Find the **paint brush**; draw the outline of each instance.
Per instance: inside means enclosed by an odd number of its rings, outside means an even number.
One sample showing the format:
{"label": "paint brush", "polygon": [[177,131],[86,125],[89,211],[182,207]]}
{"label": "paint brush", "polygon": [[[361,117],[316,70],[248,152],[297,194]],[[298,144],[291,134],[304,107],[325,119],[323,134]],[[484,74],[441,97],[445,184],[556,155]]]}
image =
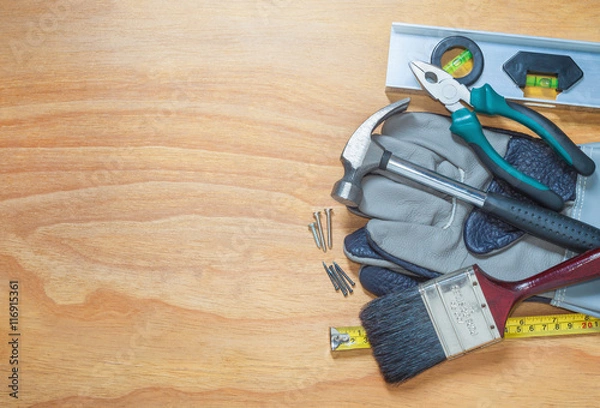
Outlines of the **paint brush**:
{"label": "paint brush", "polygon": [[360,318],[365,329],[375,358],[387,383],[402,382],[446,360],[458,357],[475,349],[495,343],[502,339],[506,321],[514,307],[522,300],[531,296],[595,278],[600,276],[600,248],[589,251],[524,280],[512,282],[500,281],[488,275],[476,265],[429,280],[415,287],[392,293],[369,302],[360,313]]}

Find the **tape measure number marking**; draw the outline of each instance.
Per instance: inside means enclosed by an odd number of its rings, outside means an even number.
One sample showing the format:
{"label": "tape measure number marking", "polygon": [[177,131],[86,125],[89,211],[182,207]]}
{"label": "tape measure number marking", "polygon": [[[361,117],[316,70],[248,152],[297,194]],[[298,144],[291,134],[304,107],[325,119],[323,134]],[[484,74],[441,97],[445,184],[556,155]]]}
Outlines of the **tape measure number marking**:
{"label": "tape measure number marking", "polygon": [[508,338],[534,337],[547,336],[566,335],[600,333],[600,319],[581,314],[557,314],[559,315],[538,316],[515,318],[508,318],[503,337]]}
{"label": "tape measure number marking", "polygon": [[[563,314],[540,316],[518,317],[511,317],[507,321],[504,333],[504,338],[518,338],[551,336],[600,333],[600,319],[583,314],[571,313]],[[365,331],[363,327],[357,326],[346,326],[344,327],[330,327],[330,335],[331,351],[344,351],[371,348]]]}
{"label": "tape measure number marking", "polygon": [[348,326],[344,327],[330,327],[330,335],[331,351],[339,351],[363,349],[367,349],[371,348],[370,344],[368,341],[365,330],[359,326]]}

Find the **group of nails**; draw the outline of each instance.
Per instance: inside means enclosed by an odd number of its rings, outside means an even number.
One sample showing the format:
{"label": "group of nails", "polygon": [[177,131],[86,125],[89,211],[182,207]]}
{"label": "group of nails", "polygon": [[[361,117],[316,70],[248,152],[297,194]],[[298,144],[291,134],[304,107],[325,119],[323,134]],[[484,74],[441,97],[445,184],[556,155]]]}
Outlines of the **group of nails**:
{"label": "group of nails", "polygon": [[345,298],[349,293],[352,294],[355,284],[352,280],[340,266],[335,262],[331,265],[327,265],[323,261],[323,266],[333,285],[336,291],[341,291]]}
{"label": "group of nails", "polygon": [[[315,221],[307,225],[312,232],[316,246],[326,252],[328,248],[332,250],[332,225],[331,208],[324,209],[326,219],[325,220],[327,234],[325,235],[322,222],[321,221],[321,211],[315,211],[313,214]],[[341,291],[345,297],[353,293],[353,288],[356,284],[336,262],[331,265],[327,265],[323,261],[323,266],[333,285],[336,291]]]}
{"label": "group of nails", "polygon": [[327,237],[327,243],[325,240],[325,236],[321,219],[321,211],[316,211],[312,213],[316,221],[311,223],[308,226],[312,232],[315,243],[317,247],[321,249],[325,252],[327,252],[327,248],[332,249],[332,224],[331,215],[332,209],[327,207],[324,211],[326,215]]}

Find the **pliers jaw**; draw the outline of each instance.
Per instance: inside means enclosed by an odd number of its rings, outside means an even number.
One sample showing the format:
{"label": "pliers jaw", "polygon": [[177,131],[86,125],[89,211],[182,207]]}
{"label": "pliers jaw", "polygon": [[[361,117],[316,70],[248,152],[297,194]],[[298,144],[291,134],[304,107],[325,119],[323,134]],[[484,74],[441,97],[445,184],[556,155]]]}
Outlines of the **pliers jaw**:
{"label": "pliers jaw", "polygon": [[462,103],[470,104],[471,93],[467,87],[454,79],[450,74],[435,66],[421,61],[411,61],[409,65],[415,76],[423,88],[435,99],[441,102],[450,112],[454,112],[465,107]]}

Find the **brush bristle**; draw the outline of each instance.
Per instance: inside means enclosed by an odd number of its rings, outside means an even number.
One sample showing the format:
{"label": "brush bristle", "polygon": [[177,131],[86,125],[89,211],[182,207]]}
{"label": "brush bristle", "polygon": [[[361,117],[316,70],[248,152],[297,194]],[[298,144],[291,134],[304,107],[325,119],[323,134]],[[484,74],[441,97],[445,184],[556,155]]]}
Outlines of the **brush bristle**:
{"label": "brush bristle", "polygon": [[446,356],[429,316],[417,287],[384,296],[374,300],[367,304],[360,313],[361,322],[366,331],[375,358],[386,382],[391,383],[396,383],[404,381],[446,360]]}

